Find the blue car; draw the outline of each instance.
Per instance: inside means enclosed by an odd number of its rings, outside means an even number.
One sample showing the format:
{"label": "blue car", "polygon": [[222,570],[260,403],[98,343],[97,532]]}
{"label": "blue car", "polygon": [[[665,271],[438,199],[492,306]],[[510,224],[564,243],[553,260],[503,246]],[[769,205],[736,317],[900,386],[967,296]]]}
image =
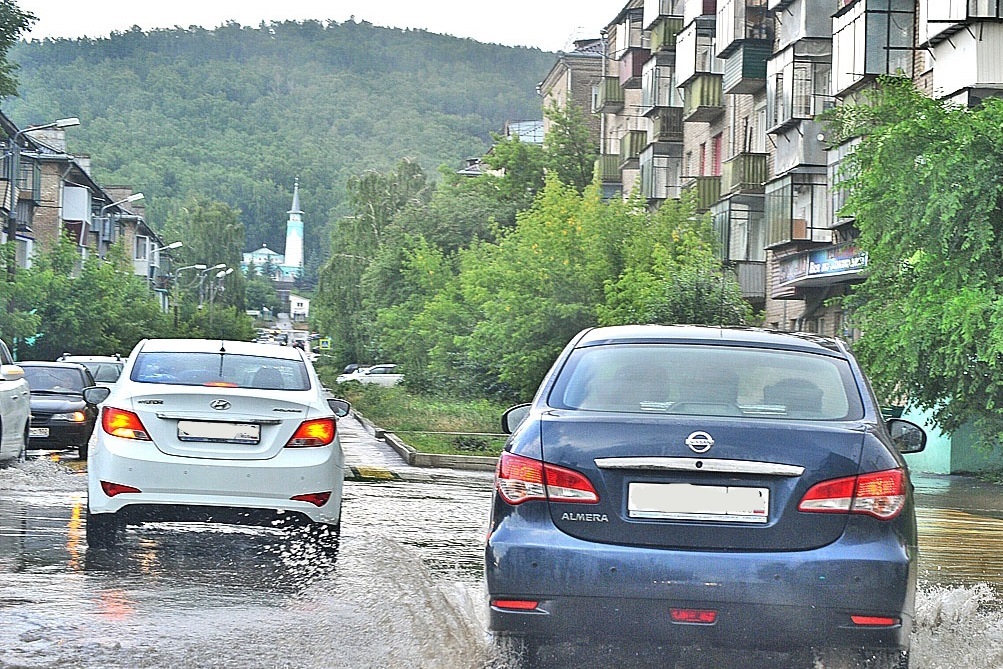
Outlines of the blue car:
{"label": "blue car", "polygon": [[501,422],[510,436],[499,462],[486,551],[485,575],[490,606],[489,629],[515,665],[542,666],[546,646],[564,642],[620,644],[647,642],[668,658],[695,647],[781,653],[796,660],[793,666],[850,666],[903,669],[908,667],[916,581],[917,538],[912,485],[901,453],[922,451],[927,437],[919,426],[897,418],[885,420],[859,365],[841,340],[814,335],[713,327],[640,325],[589,329],[578,334],[557,358],[531,404],[509,408]]}

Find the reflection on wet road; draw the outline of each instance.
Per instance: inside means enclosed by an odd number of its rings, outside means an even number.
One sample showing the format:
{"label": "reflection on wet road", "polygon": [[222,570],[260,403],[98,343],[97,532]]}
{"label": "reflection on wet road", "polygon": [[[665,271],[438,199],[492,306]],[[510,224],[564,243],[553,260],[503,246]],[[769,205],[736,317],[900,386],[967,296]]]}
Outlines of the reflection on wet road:
{"label": "reflection on wet road", "polygon": [[[149,669],[364,669],[368,667],[403,669],[503,669],[505,663],[492,656],[486,636],[481,561],[491,487],[491,475],[438,473],[421,482],[350,483],[346,486],[344,530],[336,552],[316,545],[290,530],[198,525],[152,525],[128,532],[123,550],[106,553],[88,551],[83,533],[84,475],[43,459],[0,471],[0,668]],[[1003,666],[1003,613],[999,593],[1003,588],[1003,501],[998,488],[968,478],[915,476],[922,555],[912,669],[997,669]],[[638,657],[617,663],[624,669],[664,665]]]}

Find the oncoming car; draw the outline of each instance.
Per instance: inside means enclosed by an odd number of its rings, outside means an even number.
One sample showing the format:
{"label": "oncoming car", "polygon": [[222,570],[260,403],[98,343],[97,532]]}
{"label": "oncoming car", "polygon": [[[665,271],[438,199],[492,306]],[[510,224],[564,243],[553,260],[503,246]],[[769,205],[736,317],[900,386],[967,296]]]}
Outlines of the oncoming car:
{"label": "oncoming car", "polygon": [[926,437],[920,427],[899,419],[885,420],[857,362],[839,339],[753,330],[676,326],[623,326],[585,330],[568,344],[543,381],[532,403],[511,408],[502,419],[510,436],[499,462],[485,559],[490,628],[500,646],[532,667],[546,646],[569,640],[617,644],[625,639],[647,641],[670,657],[695,646],[786,653],[797,667],[862,666],[885,669],[907,668],[914,605],[917,549],[912,487],[902,453],[923,450]]}
{"label": "oncoming car", "polygon": [[351,410],[345,400],[329,399],[312,366],[299,349],[238,341],[167,339],[140,341],[129,357],[121,378],[112,388],[91,388],[84,395],[103,406],[88,457],[88,499],[86,534],[90,546],[112,546],[127,525],[153,521],[197,521],[268,525],[282,520],[322,529],[327,536],[336,536],[340,523],[345,462],[337,433],[337,419]]}
{"label": "oncoming car", "polygon": [[124,362],[120,356],[74,355],[65,353],[56,360],[62,362],[74,362],[84,365],[91,373],[98,385],[110,386],[118,379],[124,367]]}
{"label": "oncoming car", "polygon": [[86,459],[88,444],[99,412],[95,405],[87,402],[82,394],[85,389],[96,385],[93,377],[85,366],[69,362],[27,361],[21,363],[30,388],[31,416],[29,434],[29,448],[35,449],[56,448],[74,448],[81,459]]}

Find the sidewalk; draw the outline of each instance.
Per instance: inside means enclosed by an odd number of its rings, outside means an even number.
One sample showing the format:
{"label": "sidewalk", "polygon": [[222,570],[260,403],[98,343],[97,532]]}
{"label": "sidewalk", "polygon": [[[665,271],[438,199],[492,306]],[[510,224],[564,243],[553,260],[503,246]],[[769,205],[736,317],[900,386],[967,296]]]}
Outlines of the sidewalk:
{"label": "sidewalk", "polygon": [[488,479],[493,478],[493,468],[481,467],[476,469],[445,466],[456,459],[443,456],[442,466],[435,466],[436,460],[431,461],[432,466],[416,466],[408,463],[405,455],[386,442],[382,432],[353,413],[338,420],[338,433],[345,457],[346,471],[346,480],[375,482],[380,481],[403,480],[425,482],[462,478],[481,477]]}

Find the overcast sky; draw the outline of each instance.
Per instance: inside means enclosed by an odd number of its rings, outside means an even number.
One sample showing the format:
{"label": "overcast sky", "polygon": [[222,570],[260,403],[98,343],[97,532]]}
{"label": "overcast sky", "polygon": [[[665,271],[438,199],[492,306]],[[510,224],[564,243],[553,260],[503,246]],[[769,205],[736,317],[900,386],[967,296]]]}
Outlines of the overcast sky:
{"label": "overcast sky", "polygon": [[601,29],[613,20],[625,4],[625,0],[507,0],[495,3],[485,3],[479,0],[17,0],[18,6],[40,18],[28,38],[59,37],[103,37],[116,30],[125,31],[135,24],[144,29],[198,26],[212,29],[229,20],[256,27],[261,21],[315,19],[342,22],[353,16],[380,26],[422,29],[432,32],[505,45],[537,47],[546,51],[567,50],[572,39],[598,36]]}

